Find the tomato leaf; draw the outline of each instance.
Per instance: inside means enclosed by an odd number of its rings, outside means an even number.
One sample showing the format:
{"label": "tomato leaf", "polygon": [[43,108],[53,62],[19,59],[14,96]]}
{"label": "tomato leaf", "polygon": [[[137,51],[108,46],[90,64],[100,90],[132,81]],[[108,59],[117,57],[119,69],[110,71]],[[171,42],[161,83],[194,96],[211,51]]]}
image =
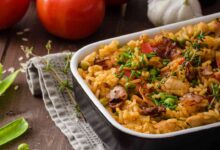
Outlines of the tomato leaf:
{"label": "tomato leaf", "polygon": [[7,76],[4,80],[0,81],[0,96],[7,90],[14,81],[20,71],[21,70],[18,70],[14,72]]}
{"label": "tomato leaf", "polygon": [[27,121],[23,118],[20,118],[16,120],[11,122],[10,123],[6,125],[1,128],[0,129],[0,146],[2,146],[2,145],[7,143],[11,141],[25,133],[27,131],[28,127],[29,126]]}

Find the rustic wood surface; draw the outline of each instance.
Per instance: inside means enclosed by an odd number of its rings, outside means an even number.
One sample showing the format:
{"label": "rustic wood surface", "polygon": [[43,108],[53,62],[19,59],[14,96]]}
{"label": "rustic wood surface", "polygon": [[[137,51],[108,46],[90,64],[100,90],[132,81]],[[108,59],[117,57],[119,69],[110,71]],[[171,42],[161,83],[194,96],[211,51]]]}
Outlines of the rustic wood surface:
{"label": "rustic wood surface", "polygon": [[[33,1],[27,13],[20,23],[8,30],[0,32],[0,57],[1,63],[7,68],[12,67],[19,67],[19,63],[18,58],[25,55],[20,49],[20,45],[34,46],[36,54],[42,55],[47,54],[44,45],[49,39],[53,41],[53,52],[59,52],[65,50],[75,51],[85,45],[96,41],[116,36],[130,33],[154,27],[146,18],[147,5],[146,0],[130,0],[127,6],[127,10],[124,17],[121,16],[121,8],[107,8],[105,18],[103,24],[97,32],[91,36],[83,40],[73,41],[64,40],[53,36],[46,32],[38,20],[34,3]],[[0,97],[0,126],[1,126],[21,116],[27,118],[31,128],[25,135],[0,148],[6,150],[16,150],[18,145],[23,142],[28,143],[32,150],[70,150],[72,149],[67,139],[53,123],[45,109],[44,104],[41,98],[36,98],[32,96],[29,90],[25,79],[25,75],[20,75],[17,79],[13,86],[19,85],[19,89],[15,90],[12,88],[8,90],[4,96]],[[220,1],[218,1],[213,5],[203,9],[204,14],[212,14],[210,13],[220,12]],[[24,34],[25,35],[20,36],[15,33],[26,28],[30,28],[32,30]],[[23,38],[28,38],[27,42],[21,40]]]}

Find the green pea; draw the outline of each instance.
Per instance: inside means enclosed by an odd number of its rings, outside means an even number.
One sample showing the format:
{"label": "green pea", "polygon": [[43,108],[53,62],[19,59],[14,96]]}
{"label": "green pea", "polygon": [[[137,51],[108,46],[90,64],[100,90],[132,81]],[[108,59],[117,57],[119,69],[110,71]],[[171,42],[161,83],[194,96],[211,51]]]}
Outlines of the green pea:
{"label": "green pea", "polygon": [[29,150],[29,145],[25,143],[23,143],[18,146],[18,150]]}
{"label": "green pea", "polygon": [[153,68],[153,69],[150,70],[150,75],[155,76],[159,73],[158,72],[157,70]]}
{"label": "green pea", "polygon": [[100,101],[103,106],[107,106],[108,104],[108,99],[106,98],[101,98]]}
{"label": "green pea", "polygon": [[176,99],[170,98],[166,98],[164,101],[164,103],[170,105],[174,105],[176,101],[174,100]]}
{"label": "green pea", "polygon": [[160,99],[162,100],[166,99],[166,94],[164,93],[159,93]]}
{"label": "green pea", "polygon": [[134,83],[128,82],[125,84],[125,88],[128,90],[129,89],[134,89],[136,86]]}

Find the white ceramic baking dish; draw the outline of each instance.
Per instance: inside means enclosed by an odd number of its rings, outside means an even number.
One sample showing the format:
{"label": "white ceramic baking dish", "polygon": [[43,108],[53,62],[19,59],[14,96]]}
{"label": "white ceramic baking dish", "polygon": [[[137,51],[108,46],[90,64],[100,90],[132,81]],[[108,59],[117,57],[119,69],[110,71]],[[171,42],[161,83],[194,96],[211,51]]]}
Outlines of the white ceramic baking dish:
{"label": "white ceramic baking dish", "polygon": [[186,25],[198,23],[202,21],[207,22],[216,18],[220,18],[220,13],[210,15],[201,17],[189,20],[168,25],[155,28],[149,29],[134,33],[117,37],[97,42],[86,46],[77,51],[74,55],[71,60],[71,71],[75,78],[89,97],[94,104],[98,109],[101,112],[111,125],[123,132],[130,135],[142,138],[153,139],[157,139],[174,137],[180,135],[187,134],[204,130],[210,129],[216,127],[220,127],[220,122],[215,123],[198,127],[196,127],[179,131],[169,133],[161,134],[148,134],[136,132],[127,128],[124,127],[117,122],[109,113],[103,106],[96,97],[84,81],[82,77],[80,75],[77,69],[80,61],[86,56],[97,49],[100,45],[107,44],[108,44],[113,40],[118,40],[122,44],[129,41],[129,40],[136,39],[142,34],[146,34],[150,36],[158,33],[164,30],[174,31]]}

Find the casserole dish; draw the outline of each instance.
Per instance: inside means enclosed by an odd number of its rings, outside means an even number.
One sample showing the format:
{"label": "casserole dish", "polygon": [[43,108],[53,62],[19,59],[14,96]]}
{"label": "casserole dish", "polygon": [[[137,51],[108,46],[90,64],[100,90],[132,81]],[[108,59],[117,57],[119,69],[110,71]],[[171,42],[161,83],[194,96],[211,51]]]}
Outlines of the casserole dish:
{"label": "casserole dish", "polygon": [[172,139],[176,137],[182,137],[182,135],[191,134],[200,131],[202,131],[220,126],[219,122],[207,125],[192,128],[174,132],[162,134],[149,134],[136,132],[126,128],[121,125],[115,120],[112,117],[99,101],[86,84],[83,79],[78,72],[77,68],[78,68],[79,63],[83,58],[89,54],[94,51],[101,45],[107,44],[114,40],[118,40],[121,44],[125,43],[130,40],[138,38],[139,36],[143,34],[147,34],[148,36],[152,36],[158,33],[162,30],[174,31],[180,28],[185,25],[198,23],[202,21],[207,22],[219,17],[220,17],[220,13],[216,13],[218,14],[215,14],[198,18],[173,24],[160,27],[142,31],[110,39],[94,43],[84,47],[77,52],[76,53],[73,57],[71,61],[71,70],[75,78],[82,88],[84,90],[91,100],[91,101],[97,108],[109,123],[115,128],[132,137],[150,140],[152,141],[153,140]]}

